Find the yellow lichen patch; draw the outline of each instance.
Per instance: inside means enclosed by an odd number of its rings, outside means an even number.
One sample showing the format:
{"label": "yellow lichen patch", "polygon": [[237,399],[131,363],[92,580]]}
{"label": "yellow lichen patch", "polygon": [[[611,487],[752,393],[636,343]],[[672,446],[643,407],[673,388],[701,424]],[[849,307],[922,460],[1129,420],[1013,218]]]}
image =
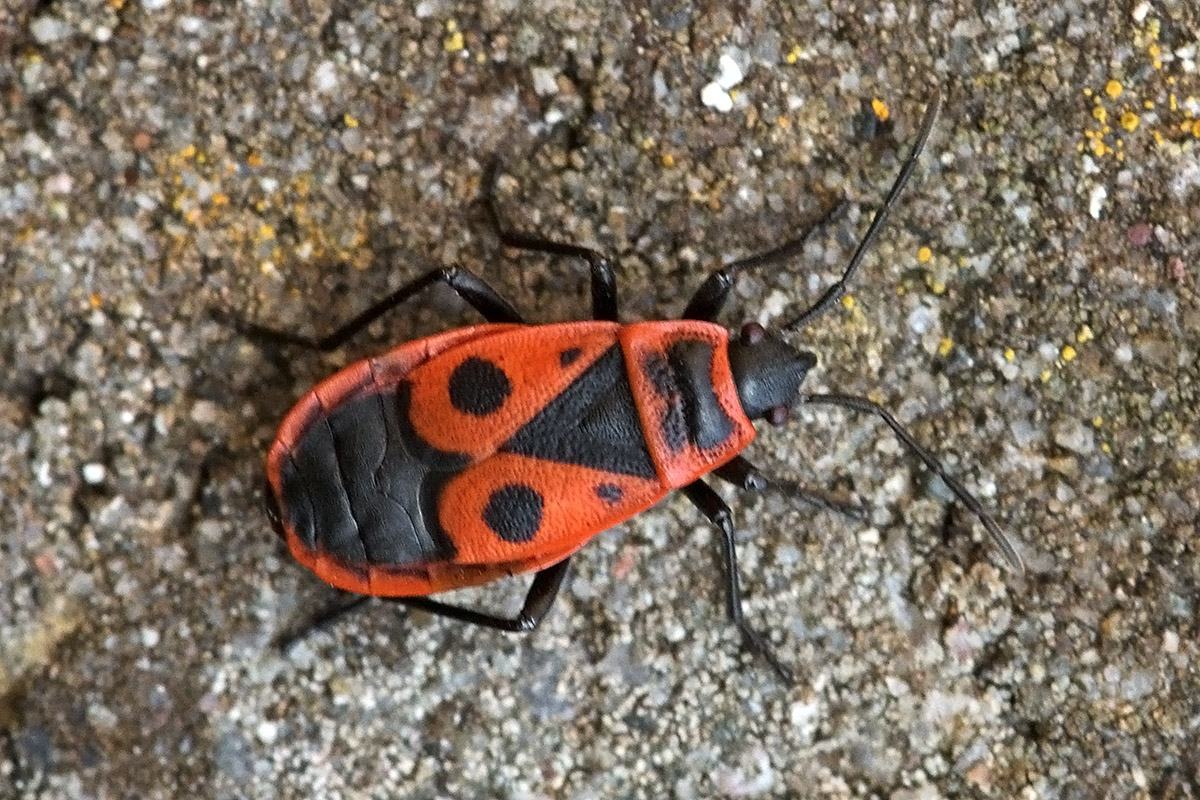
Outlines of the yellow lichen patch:
{"label": "yellow lichen patch", "polygon": [[1076,335],[1076,342],[1082,344],[1090,341],[1094,338],[1094,334],[1091,328],[1087,324],[1083,324]]}
{"label": "yellow lichen patch", "polygon": [[1120,122],[1121,126],[1127,130],[1132,132],[1138,128],[1140,121],[1138,115],[1131,111],[1126,111],[1121,115]]}
{"label": "yellow lichen patch", "polygon": [[926,263],[930,261],[932,257],[932,250],[926,246],[922,246],[918,251],[917,258],[920,263]]}
{"label": "yellow lichen patch", "polygon": [[260,154],[256,152],[250,152],[246,158],[246,162],[249,167],[256,168],[263,166],[263,160]]}
{"label": "yellow lichen patch", "polygon": [[1042,372],[1039,377],[1041,382],[1044,383],[1048,382],[1051,379],[1052,375],[1051,371],[1047,369]]}
{"label": "yellow lichen patch", "polygon": [[855,298],[851,295],[847,294],[842,297],[841,302],[843,306],[847,309],[853,309],[856,303]]}
{"label": "yellow lichen patch", "polygon": [[448,20],[445,25],[446,35],[443,40],[443,46],[446,52],[454,53],[460,51],[464,48],[464,37],[462,33],[458,28],[456,21],[452,20]]}
{"label": "yellow lichen patch", "polygon": [[1097,428],[1102,427],[1104,422],[1103,417],[1099,415],[1092,418],[1092,425]]}
{"label": "yellow lichen patch", "polygon": [[675,165],[675,160],[673,155],[669,153],[664,153],[661,158],[661,163],[663,167],[670,168]]}
{"label": "yellow lichen patch", "polygon": [[1064,362],[1071,362],[1077,355],[1075,348],[1070,345],[1065,345],[1061,351],[1061,356]]}
{"label": "yellow lichen patch", "polygon": [[1105,87],[1105,92],[1110,98],[1115,99],[1122,94],[1123,90],[1121,83],[1115,80],[1109,80]]}
{"label": "yellow lichen patch", "polygon": [[802,51],[800,45],[795,45],[787,55],[785,59],[788,64],[794,64],[797,62]]}
{"label": "yellow lichen patch", "polygon": [[948,337],[945,337],[940,340],[938,351],[939,355],[944,356],[948,355],[952,351],[954,344],[952,339]]}
{"label": "yellow lichen patch", "polygon": [[1006,348],[1003,353],[1004,359],[1008,362],[1013,362],[1015,359],[1015,351],[1011,348]]}
{"label": "yellow lichen patch", "polygon": [[871,103],[873,112],[880,121],[887,121],[890,116],[890,110],[884,101],[878,98],[874,98]]}
{"label": "yellow lichen patch", "polygon": [[348,128],[357,128],[359,124],[358,120],[353,116],[349,114],[344,114],[343,121],[344,125]]}

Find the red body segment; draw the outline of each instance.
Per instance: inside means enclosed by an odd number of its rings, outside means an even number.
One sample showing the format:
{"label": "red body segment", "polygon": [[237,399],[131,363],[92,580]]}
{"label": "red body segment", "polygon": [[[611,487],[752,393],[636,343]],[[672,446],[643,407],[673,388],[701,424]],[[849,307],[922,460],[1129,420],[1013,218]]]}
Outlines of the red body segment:
{"label": "red body segment", "polygon": [[741,409],[727,359],[728,331],[709,322],[679,321],[620,325],[609,322],[579,322],[538,326],[484,324],[420,339],[346,367],[307,393],[284,419],[267,459],[267,477],[278,526],[294,557],[328,583],[353,592],[387,596],[422,596],[543,568],[566,558],[594,535],[625,520],[734,457],[754,438],[754,428]]}

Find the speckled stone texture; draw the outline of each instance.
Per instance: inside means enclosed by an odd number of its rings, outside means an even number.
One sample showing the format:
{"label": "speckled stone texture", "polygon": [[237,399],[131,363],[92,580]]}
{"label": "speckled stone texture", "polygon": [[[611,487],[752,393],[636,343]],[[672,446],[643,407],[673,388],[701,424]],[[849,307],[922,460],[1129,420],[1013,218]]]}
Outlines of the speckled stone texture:
{"label": "speckled stone texture", "polygon": [[[942,2],[558,3],[0,0],[0,798],[888,798],[1200,798],[1197,609],[1200,578],[1200,299],[1200,12],[1195,2]],[[849,208],[789,266],[744,277],[726,321],[780,322],[836,278],[911,146],[925,101],[938,86],[946,106],[911,184],[844,303],[795,338],[822,356],[809,388],[865,394],[889,407],[996,511],[1029,565],[1024,577],[1008,571],[981,529],[878,423],[833,409],[800,409],[786,430],[764,430],[747,454],[767,471],[832,491],[868,510],[862,521],[721,487],[735,509],[747,613],[799,677],[790,688],[743,651],[723,612],[715,534],[679,497],[598,538],[582,552],[561,601],[534,636],[506,636],[380,605],[280,651],[270,641],[336,599],[271,536],[259,494],[263,456],[279,419],[307,386],[353,358],[476,318],[449,291],[432,291],[332,355],[263,345],[213,317],[214,309],[301,333],[323,333],[426,268],[467,264],[539,322],[586,316],[588,304],[582,265],[503,250],[476,202],[485,165],[502,158],[501,202],[514,225],[616,254],[626,320],[678,315],[689,293],[716,264],[775,246],[843,197]],[[501,584],[457,599],[511,608],[523,590]]]}

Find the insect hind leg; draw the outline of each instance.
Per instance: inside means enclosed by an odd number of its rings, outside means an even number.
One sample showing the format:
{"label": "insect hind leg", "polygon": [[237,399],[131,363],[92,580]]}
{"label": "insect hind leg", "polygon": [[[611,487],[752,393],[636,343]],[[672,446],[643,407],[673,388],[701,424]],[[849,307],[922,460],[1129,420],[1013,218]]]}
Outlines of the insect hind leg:
{"label": "insect hind leg", "polygon": [[537,628],[553,605],[567,575],[570,557],[536,573],[520,611],[514,618],[490,614],[459,606],[433,600],[427,597],[382,597],[379,599],[404,605],[436,615],[463,622],[508,632],[530,632]]}

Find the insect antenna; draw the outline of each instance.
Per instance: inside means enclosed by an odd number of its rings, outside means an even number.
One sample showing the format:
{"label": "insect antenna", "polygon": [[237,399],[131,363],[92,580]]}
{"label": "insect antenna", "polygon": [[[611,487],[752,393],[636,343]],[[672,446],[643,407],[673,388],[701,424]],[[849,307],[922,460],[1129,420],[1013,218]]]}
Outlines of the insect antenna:
{"label": "insect antenna", "polygon": [[930,135],[940,109],[941,99],[940,91],[935,90],[926,109],[917,141],[890,190],[883,205],[876,213],[866,233],[859,243],[840,279],[806,310],[790,321],[782,325],[780,329],[784,331],[795,331],[839,301],[845,293],[847,284],[857,270],[867,251],[876,239],[897,199],[910,177]]}
{"label": "insect antenna", "polygon": [[917,442],[911,434],[886,410],[872,401],[858,396],[838,394],[802,394],[799,402],[835,405],[862,413],[872,414],[878,417],[894,432],[898,439],[932,471],[941,478],[957,499],[965,505],[982,523],[995,543],[1018,574],[1024,573],[1024,565],[1015,548],[996,522],[975,497],[965,486],[950,474],[936,457]]}

